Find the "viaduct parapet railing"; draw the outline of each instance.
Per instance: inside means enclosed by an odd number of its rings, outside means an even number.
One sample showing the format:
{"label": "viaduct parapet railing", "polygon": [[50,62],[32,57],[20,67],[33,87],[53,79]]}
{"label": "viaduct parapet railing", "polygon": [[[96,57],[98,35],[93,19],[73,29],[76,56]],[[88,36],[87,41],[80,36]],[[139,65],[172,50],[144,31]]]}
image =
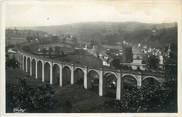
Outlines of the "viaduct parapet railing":
{"label": "viaduct parapet railing", "polygon": [[[121,92],[123,84],[122,80],[128,77],[129,76],[135,79],[136,81],[137,88],[140,88],[142,85],[142,81],[143,81],[149,78],[152,78],[159,82],[161,84],[165,81],[164,74],[165,73],[152,73],[143,71],[123,70],[118,70],[99,68],[92,68],[87,66],[76,64],[74,64],[66,62],[62,62],[58,60],[55,60],[32,54],[21,51],[19,51],[18,54],[18,60],[20,64],[20,68],[24,71],[29,73],[30,76],[34,75],[33,74],[33,70],[34,70],[36,80],[38,77],[38,62],[42,63],[41,64],[41,78],[42,82],[45,82],[45,64],[48,64],[50,69],[49,73],[49,80],[50,84],[53,84],[53,68],[56,64],[59,68],[59,86],[62,87],[63,85],[63,68],[66,67],[70,69],[71,73],[71,75],[70,84],[74,84],[75,79],[74,78],[74,71],[78,69],[79,69],[84,73],[83,84],[84,88],[87,89],[88,89],[88,73],[90,73],[92,71],[96,72],[98,74],[99,78],[99,96],[103,96],[104,78],[105,75],[108,74],[114,75],[116,79],[116,99],[119,100],[121,99]],[[32,68],[34,62],[35,64],[35,69]],[[29,67],[28,65],[29,63]]]}

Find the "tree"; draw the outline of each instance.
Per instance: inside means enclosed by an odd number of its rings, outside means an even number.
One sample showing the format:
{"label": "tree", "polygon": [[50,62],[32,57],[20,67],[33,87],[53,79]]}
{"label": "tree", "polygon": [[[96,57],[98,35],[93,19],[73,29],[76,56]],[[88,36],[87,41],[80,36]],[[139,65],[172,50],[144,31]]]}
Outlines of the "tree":
{"label": "tree", "polygon": [[78,45],[78,41],[76,37],[71,38],[73,39],[73,43],[75,47],[76,46]]}
{"label": "tree", "polygon": [[168,49],[166,49],[169,55],[169,56],[165,58],[165,63],[164,61],[166,75],[167,79],[170,79],[168,80],[172,79],[176,79],[177,77],[177,45],[173,43],[171,43],[169,47],[166,48]]}
{"label": "tree", "polygon": [[52,54],[53,50],[50,46],[48,53],[49,57],[52,57]]}
{"label": "tree", "polygon": [[169,51],[170,49],[169,53],[169,57],[167,61],[165,62],[168,64],[177,64],[177,44],[171,43],[169,47],[168,48]]}
{"label": "tree", "polygon": [[8,57],[6,60],[6,65],[7,67],[18,68],[18,62],[13,55],[13,58],[9,59]]}
{"label": "tree", "polygon": [[55,49],[56,56],[57,54],[59,57],[61,50],[60,52],[61,48],[62,47],[56,46]]}
{"label": "tree", "polygon": [[147,61],[147,65],[149,69],[157,69],[159,64],[159,58],[158,58],[154,55],[150,55],[152,56],[149,56]]}
{"label": "tree", "polygon": [[42,51],[43,55],[45,56],[47,52],[45,48],[43,48]]}
{"label": "tree", "polygon": [[60,41],[59,40],[59,37],[57,36],[52,36],[52,40],[56,42]]}
{"label": "tree", "polygon": [[61,56],[65,56],[65,54],[63,50],[61,50]]}
{"label": "tree", "polygon": [[62,39],[62,43],[65,43],[66,41],[66,37],[63,37]]}
{"label": "tree", "polygon": [[46,84],[44,84],[40,86],[32,88],[28,85],[27,85],[25,80],[22,79],[21,78],[16,87],[9,88],[7,92],[9,97],[8,103],[12,103],[11,109],[8,110],[13,111],[13,108],[21,107],[20,108],[25,110],[25,112],[48,112],[54,108],[55,107],[55,103],[56,101],[54,97],[54,90],[53,92],[52,87]]}
{"label": "tree", "polygon": [[30,46],[23,46],[23,50],[28,51],[26,52],[31,52],[31,50]]}
{"label": "tree", "polygon": [[97,41],[96,43],[96,40],[90,40],[90,45],[92,48],[95,44],[96,46]]}
{"label": "tree", "polygon": [[27,36],[27,38],[26,38],[28,42],[31,42],[33,40],[33,36]]}
{"label": "tree", "polygon": [[119,69],[120,67],[120,59],[116,58],[118,59],[114,59],[111,63],[114,67],[114,68]]}

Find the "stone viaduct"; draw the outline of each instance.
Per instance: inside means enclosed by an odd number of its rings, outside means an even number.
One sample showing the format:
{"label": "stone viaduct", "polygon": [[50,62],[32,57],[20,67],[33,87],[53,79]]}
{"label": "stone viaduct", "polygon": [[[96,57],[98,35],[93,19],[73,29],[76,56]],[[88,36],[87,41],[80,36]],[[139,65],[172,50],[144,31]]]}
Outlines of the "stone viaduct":
{"label": "stone viaduct", "polygon": [[[38,76],[38,63],[41,64],[41,79],[43,83],[45,80],[45,65],[47,64],[49,67],[49,80],[50,84],[53,84],[53,67],[56,66],[59,68],[59,86],[62,87],[63,85],[63,78],[62,80],[63,72],[63,68],[65,67],[69,68],[71,75],[70,84],[74,84],[74,71],[78,69],[79,69],[84,73],[83,78],[83,83],[84,89],[88,89],[88,80],[87,76],[89,72],[93,71],[97,73],[99,77],[99,86],[98,88],[99,96],[103,96],[103,87],[104,75],[109,74],[114,75],[116,79],[116,99],[119,100],[120,100],[122,93],[121,95],[122,85],[122,80],[128,76],[132,77],[134,78],[136,82],[137,88],[140,88],[142,85],[142,81],[147,80],[145,79],[151,78],[157,81],[161,84],[165,81],[164,79],[164,75],[160,73],[153,73],[153,74],[145,72],[137,71],[129,70],[131,71],[124,71],[108,69],[100,68],[90,68],[86,66],[76,64],[72,64],[55,60],[46,58],[44,57],[28,53],[19,51],[18,54],[18,60],[20,64],[20,69],[21,69],[26,72],[28,72],[30,76],[34,75],[37,80]],[[34,70],[33,68],[34,66]]]}

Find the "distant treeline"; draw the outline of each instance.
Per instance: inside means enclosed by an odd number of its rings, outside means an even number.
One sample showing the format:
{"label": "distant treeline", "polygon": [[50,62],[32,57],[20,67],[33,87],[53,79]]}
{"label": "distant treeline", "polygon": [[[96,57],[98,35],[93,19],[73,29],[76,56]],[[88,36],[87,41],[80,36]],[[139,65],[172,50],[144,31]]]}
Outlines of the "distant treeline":
{"label": "distant treeline", "polygon": [[[94,22],[90,23],[81,23],[64,25],[56,26],[51,26],[35,27],[31,27],[29,30],[35,31],[40,34],[40,33],[45,34],[45,32],[49,34],[56,34],[61,37],[61,36],[65,34],[69,34],[77,38],[79,42],[80,41],[89,42],[92,40],[96,40],[98,44],[99,43],[112,45],[122,41],[124,40],[134,44],[140,43],[143,45],[148,45],[152,47],[162,48],[166,46],[170,43],[174,43],[177,44],[177,23],[170,23],[152,24],[133,22],[125,22],[121,23],[111,22]],[[7,32],[9,32],[8,29]]]}
{"label": "distant treeline", "polygon": [[48,33],[56,34],[60,35],[65,34],[70,34],[78,38],[78,40],[83,41],[90,42],[90,40],[95,40],[100,43],[109,44],[115,44],[124,40],[129,42],[132,43],[140,43],[152,46],[153,47],[159,47],[163,46],[163,47],[170,43],[177,43],[177,23],[171,23],[151,24],[147,23],[131,22],[115,23],[117,22],[94,22],[90,23],[81,23],[64,25],[56,26],[35,27],[31,29],[36,30],[44,31]]}

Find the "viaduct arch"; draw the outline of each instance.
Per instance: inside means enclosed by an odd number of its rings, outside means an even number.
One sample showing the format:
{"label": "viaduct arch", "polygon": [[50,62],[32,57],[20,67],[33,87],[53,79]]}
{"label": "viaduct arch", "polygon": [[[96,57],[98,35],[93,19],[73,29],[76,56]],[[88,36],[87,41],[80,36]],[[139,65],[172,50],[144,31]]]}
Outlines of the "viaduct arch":
{"label": "viaduct arch", "polygon": [[[148,79],[148,78],[152,78],[156,80],[161,83],[164,82],[164,77],[158,77],[151,75],[144,75],[140,73],[131,73],[123,71],[115,71],[111,69],[110,70],[106,70],[101,68],[100,69],[96,68],[90,68],[86,66],[77,65],[63,62],[51,60],[52,59],[42,58],[41,56],[31,55],[24,52],[18,52],[19,58],[23,58],[22,59],[18,59],[20,64],[20,68],[24,71],[30,74],[30,76],[35,76],[36,79],[41,78],[42,82],[48,81],[50,84],[54,84],[57,82],[61,88],[63,85],[63,78],[64,74],[63,71],[66,67],[67,68],[70,70],[70,84],[74,84],[76,80],[75,79],[74,75],[74,71],[79,70],[82,72],[83,76],[83,85],[84,89],[88,89],[89,88],[88,85],[90,79],[88,78],[88,74],[92,73],[90,72],[95,72],[98,76],[98,86],[99,96],[103,96],[104,84],[104,76],[108,74],[112,74],[116,79],[116,99],[119,100],[120,100],[121,96],[122,85],[121,81],[127,77],[128,76],[130,76],[137,81],[137,86],[139,89],[142,85],[142,81]],[[30,61],[30,65],[28,67],[28,61]],[[48,66],[48,69],[45,67]],[[29,73],[28,71],[29,68]],[[55,70],[56,68],[56,72]]]}

